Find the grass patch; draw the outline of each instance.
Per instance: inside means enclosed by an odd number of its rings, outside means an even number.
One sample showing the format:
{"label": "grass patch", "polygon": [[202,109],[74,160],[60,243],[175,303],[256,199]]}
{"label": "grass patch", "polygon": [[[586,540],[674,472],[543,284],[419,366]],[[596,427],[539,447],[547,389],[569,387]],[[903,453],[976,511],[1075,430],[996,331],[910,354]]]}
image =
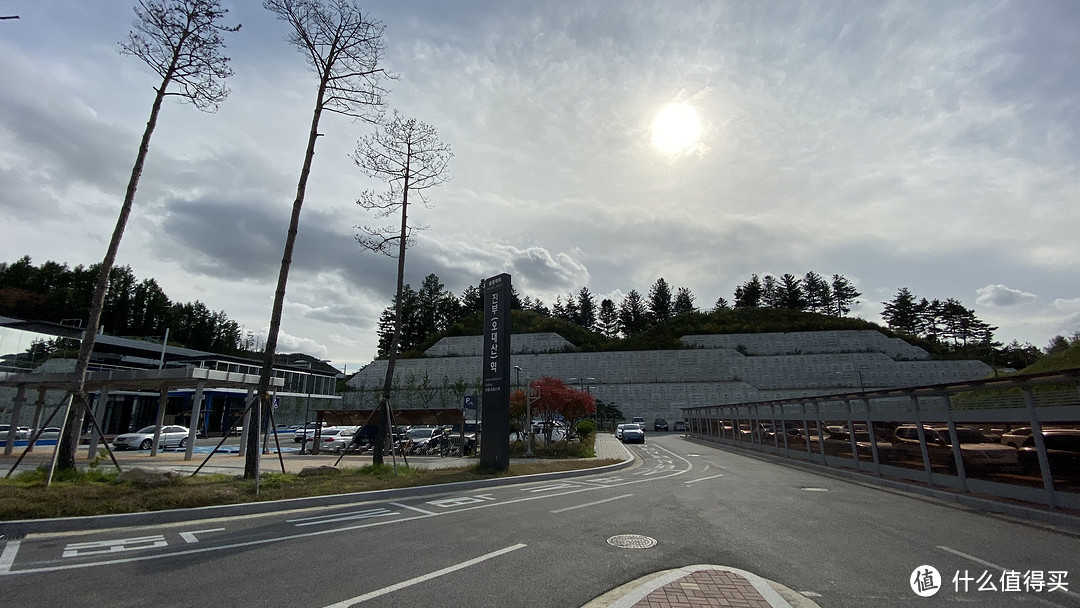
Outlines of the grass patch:
{"label": "grass patch", "polygon": [[398,466],[396,475],[391,464],[342,469],[340,474],[301,477],[297,474],[265,473],[260,476],[259,493],[256,497],[254,480],[245,480],[226,475],[180,476],[165,486],[149,488],[118,480],[116,471],[89,470],[57,472],[50,488],[45,487],[45,472],[41,470],[23,472],[10,479],[0,480],[0,520],[31,519],[141,512],[276,500],[438,484],[582,469],[617,463],[617,460],[568,460],[515,463],[506,471],[482,470],[477,461],[458,468],[429,469]]}

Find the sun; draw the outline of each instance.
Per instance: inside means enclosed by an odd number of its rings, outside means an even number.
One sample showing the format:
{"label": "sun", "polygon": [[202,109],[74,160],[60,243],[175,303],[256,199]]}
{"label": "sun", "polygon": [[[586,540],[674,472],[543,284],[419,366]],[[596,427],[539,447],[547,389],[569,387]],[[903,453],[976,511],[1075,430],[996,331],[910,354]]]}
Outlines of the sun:
{"label": "sun", "polygon": [[672,156],[688,149],[698,142],[701,134],[701,121],[695,109],[684,103],[671,103],[664,107],[657,115],[652,124],[652,145],[665,154]]}

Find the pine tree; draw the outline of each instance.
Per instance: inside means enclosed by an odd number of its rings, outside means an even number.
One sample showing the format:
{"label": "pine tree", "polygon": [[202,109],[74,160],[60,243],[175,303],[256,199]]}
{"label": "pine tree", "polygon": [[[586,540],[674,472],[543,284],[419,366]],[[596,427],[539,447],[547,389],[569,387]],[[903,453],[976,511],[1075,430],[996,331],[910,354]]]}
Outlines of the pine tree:
{"label": "pine tree", "polygon": [[579,323],[583,328],[589,331],[594,331],[597,323],[597,314],[595,298],[587,287],[582,287],[578,294],[577,303]]}
{"label": "pine tree", "polygon": [[675,316],[682,314],[696,311],[698,309],[693,305],[696,298],[688,288],[684,287],[679,287],[674,300],[673,308],[673,312]]}
{"label": "pine tree", "polygon": [[835,312],[833,314],[840,317],[846,316],[850,311],[852,305],[856,302],[858,297],[862,295],[846,278],[838,274],[832,275],[832,303]]}
{"label": "pine tree", "polygon": [[606,298],[601,301],[599,314],[598,317],[597,330],[605,336],[609,338],[616,338],[619,332],[619,314],[612,300]]}
{"label": "pine tree", "polygon": [[650,317],[653,323],[661,323],[666,321],[673,316],[673,306],[671,289],[666,280],[660,277],[653,285],[650,289],[648,297],[648,307]]}
{"label": "pine tree", "polygon": [[639,293],[635,290],[631,290],[620,304],[618,316],[619,316],[619,329],[626,338],[635,335],[648,328],[649,324],[649,314],[644,302]]}

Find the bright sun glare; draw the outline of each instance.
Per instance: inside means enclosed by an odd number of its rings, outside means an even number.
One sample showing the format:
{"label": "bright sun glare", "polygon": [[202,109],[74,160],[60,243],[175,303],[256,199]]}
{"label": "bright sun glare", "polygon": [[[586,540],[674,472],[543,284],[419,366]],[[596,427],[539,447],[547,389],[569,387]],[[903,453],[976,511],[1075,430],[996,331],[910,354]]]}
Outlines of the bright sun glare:
{"label": "bright sun glare", "polygon": [[697,142],[701,134],[701,123],[696,111],[688,105],[681,103],[671,103],[663,108],[657,115],[652,124],[652,144],[660,151],[668,155],[675,155],[688,149]]}

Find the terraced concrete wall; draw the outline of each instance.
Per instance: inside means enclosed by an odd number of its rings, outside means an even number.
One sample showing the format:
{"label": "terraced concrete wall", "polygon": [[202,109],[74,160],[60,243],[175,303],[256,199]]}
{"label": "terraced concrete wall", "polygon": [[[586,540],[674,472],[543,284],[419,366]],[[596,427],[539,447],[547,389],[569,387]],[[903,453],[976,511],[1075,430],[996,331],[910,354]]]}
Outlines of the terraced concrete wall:
{"label": "terraced concrete wall", "polygon": [[[657,351],[589,352],[565,352],[573,346],[556,334],[515,335],[512,339],[511,365],[522,367],[520,382],[546,375],[560,378],[619,408],[627,417],[642,415],[649,421],[658,417],[681,419],[680,407],[726,404],[877,388],[887,388],[955,382],[986,377],[992,370],[979,361],[932,361],[924,350],[872,330],[693,336],[683,337],[686,349]],[[481,336],[445,338],[427,351],[427,358],[399,360],[395,371],[396,407],[459,407],[462,395],[477,394],[481,367]],[[352,390],[344,395],[343,408],[372,407],[385,374],[386,361],[374,361],[348,382]]]}

